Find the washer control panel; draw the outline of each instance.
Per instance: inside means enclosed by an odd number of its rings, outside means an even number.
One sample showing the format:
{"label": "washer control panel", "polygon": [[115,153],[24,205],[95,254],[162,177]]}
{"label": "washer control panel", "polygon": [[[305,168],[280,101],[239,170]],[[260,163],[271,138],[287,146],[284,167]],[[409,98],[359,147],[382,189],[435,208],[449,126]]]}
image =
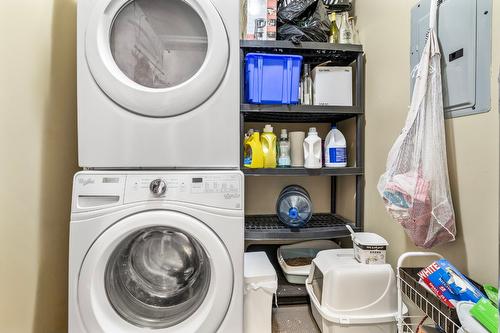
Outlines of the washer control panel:
{"label": "washer control panel", "polygon": [[99,173],[84,172],[77,174],[73,187],[73,211],[85,211],[106,208],[136,202],[161,201],[175,201],[228,209],[243,209],[243,175],[238,171],[230,172],[190,172],[184,171],[182,172],[166,172],[162,173],[144,172],[133,172],[121,174],[109,172]]}
{"label": "washer control panel", "polygon": [[230,208],[234,209],[243,207],[242,194],[242,186],[243,180],[240,173],[208,173],[204,174],[200,173],[166,174],[129,174],[126,179],[124,203],[155,200],[176,201],[188,202],[192,203],[224,208]]}

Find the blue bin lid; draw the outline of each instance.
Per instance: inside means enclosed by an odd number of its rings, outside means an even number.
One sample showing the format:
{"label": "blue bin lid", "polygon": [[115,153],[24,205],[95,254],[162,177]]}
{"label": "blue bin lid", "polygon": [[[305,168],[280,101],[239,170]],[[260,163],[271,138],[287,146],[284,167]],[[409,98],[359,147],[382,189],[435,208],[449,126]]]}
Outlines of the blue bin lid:
{"label": "blue bin lid", "polygon": [[249,53],[245,56],[245,60],[247,60],[253,58],[263,57],[268,58],[291,58],[297,60],[302,60],[303,58],[303,56],[297,55],[277,54],[261,53]]}

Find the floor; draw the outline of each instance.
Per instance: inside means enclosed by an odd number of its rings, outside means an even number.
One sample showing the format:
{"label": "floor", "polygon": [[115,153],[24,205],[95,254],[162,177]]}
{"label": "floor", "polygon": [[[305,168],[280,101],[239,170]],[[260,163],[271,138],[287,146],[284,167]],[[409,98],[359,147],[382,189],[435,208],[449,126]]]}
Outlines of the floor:
{"label": "floor", "polygon": [[274,333],[321,333],[315,322],[310,309],[309,305],[305,304],[303,305],[284,305],[277,308],[273,308],[272,331]]}

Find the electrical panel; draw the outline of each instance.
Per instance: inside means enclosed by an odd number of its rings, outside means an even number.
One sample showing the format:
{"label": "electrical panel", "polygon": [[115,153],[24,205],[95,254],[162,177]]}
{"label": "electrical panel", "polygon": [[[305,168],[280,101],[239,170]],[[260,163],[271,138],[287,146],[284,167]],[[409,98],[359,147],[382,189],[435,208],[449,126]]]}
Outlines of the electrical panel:
{"label": "electrical panel", "polygon": [[[421,0],[411,9],[411,70],[420,62],[421,52],[425,46],[429,23],[430,1],[439,1],[437,32],[441,50],[444,112],[446,118],[456,117],[487,112],[491,109],[491,42],[492,30],[491,18],[492,0]],[[413,77],[412,82],[412,91],[414,81]]]}

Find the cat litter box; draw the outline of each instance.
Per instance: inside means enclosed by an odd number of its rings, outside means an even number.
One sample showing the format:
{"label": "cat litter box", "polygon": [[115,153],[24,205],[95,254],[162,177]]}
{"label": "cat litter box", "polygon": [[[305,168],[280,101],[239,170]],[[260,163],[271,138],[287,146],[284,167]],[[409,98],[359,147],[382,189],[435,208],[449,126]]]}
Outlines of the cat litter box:
{"label": "cat litter box", "polygon": [[312,261],[320,251],[325,250],[335,249],[340,247],[335,242],[327,240],[317,240],[313,241],[309,241],[278,247],[277,254],[278,261],[287,281],[293,284],[305,284],[307,278],[309,274]]}
{"label": "cat litter box", "polygon": [[397,315],[397,293],[395,273],[389,264],[371,265],[360,263],[355,259],[353,249],[337,249],[319,252],[313,261],[310,274],[306,282],[306,288],[311,300],[313,317],[323,333],[397,333],[396,321]]}

